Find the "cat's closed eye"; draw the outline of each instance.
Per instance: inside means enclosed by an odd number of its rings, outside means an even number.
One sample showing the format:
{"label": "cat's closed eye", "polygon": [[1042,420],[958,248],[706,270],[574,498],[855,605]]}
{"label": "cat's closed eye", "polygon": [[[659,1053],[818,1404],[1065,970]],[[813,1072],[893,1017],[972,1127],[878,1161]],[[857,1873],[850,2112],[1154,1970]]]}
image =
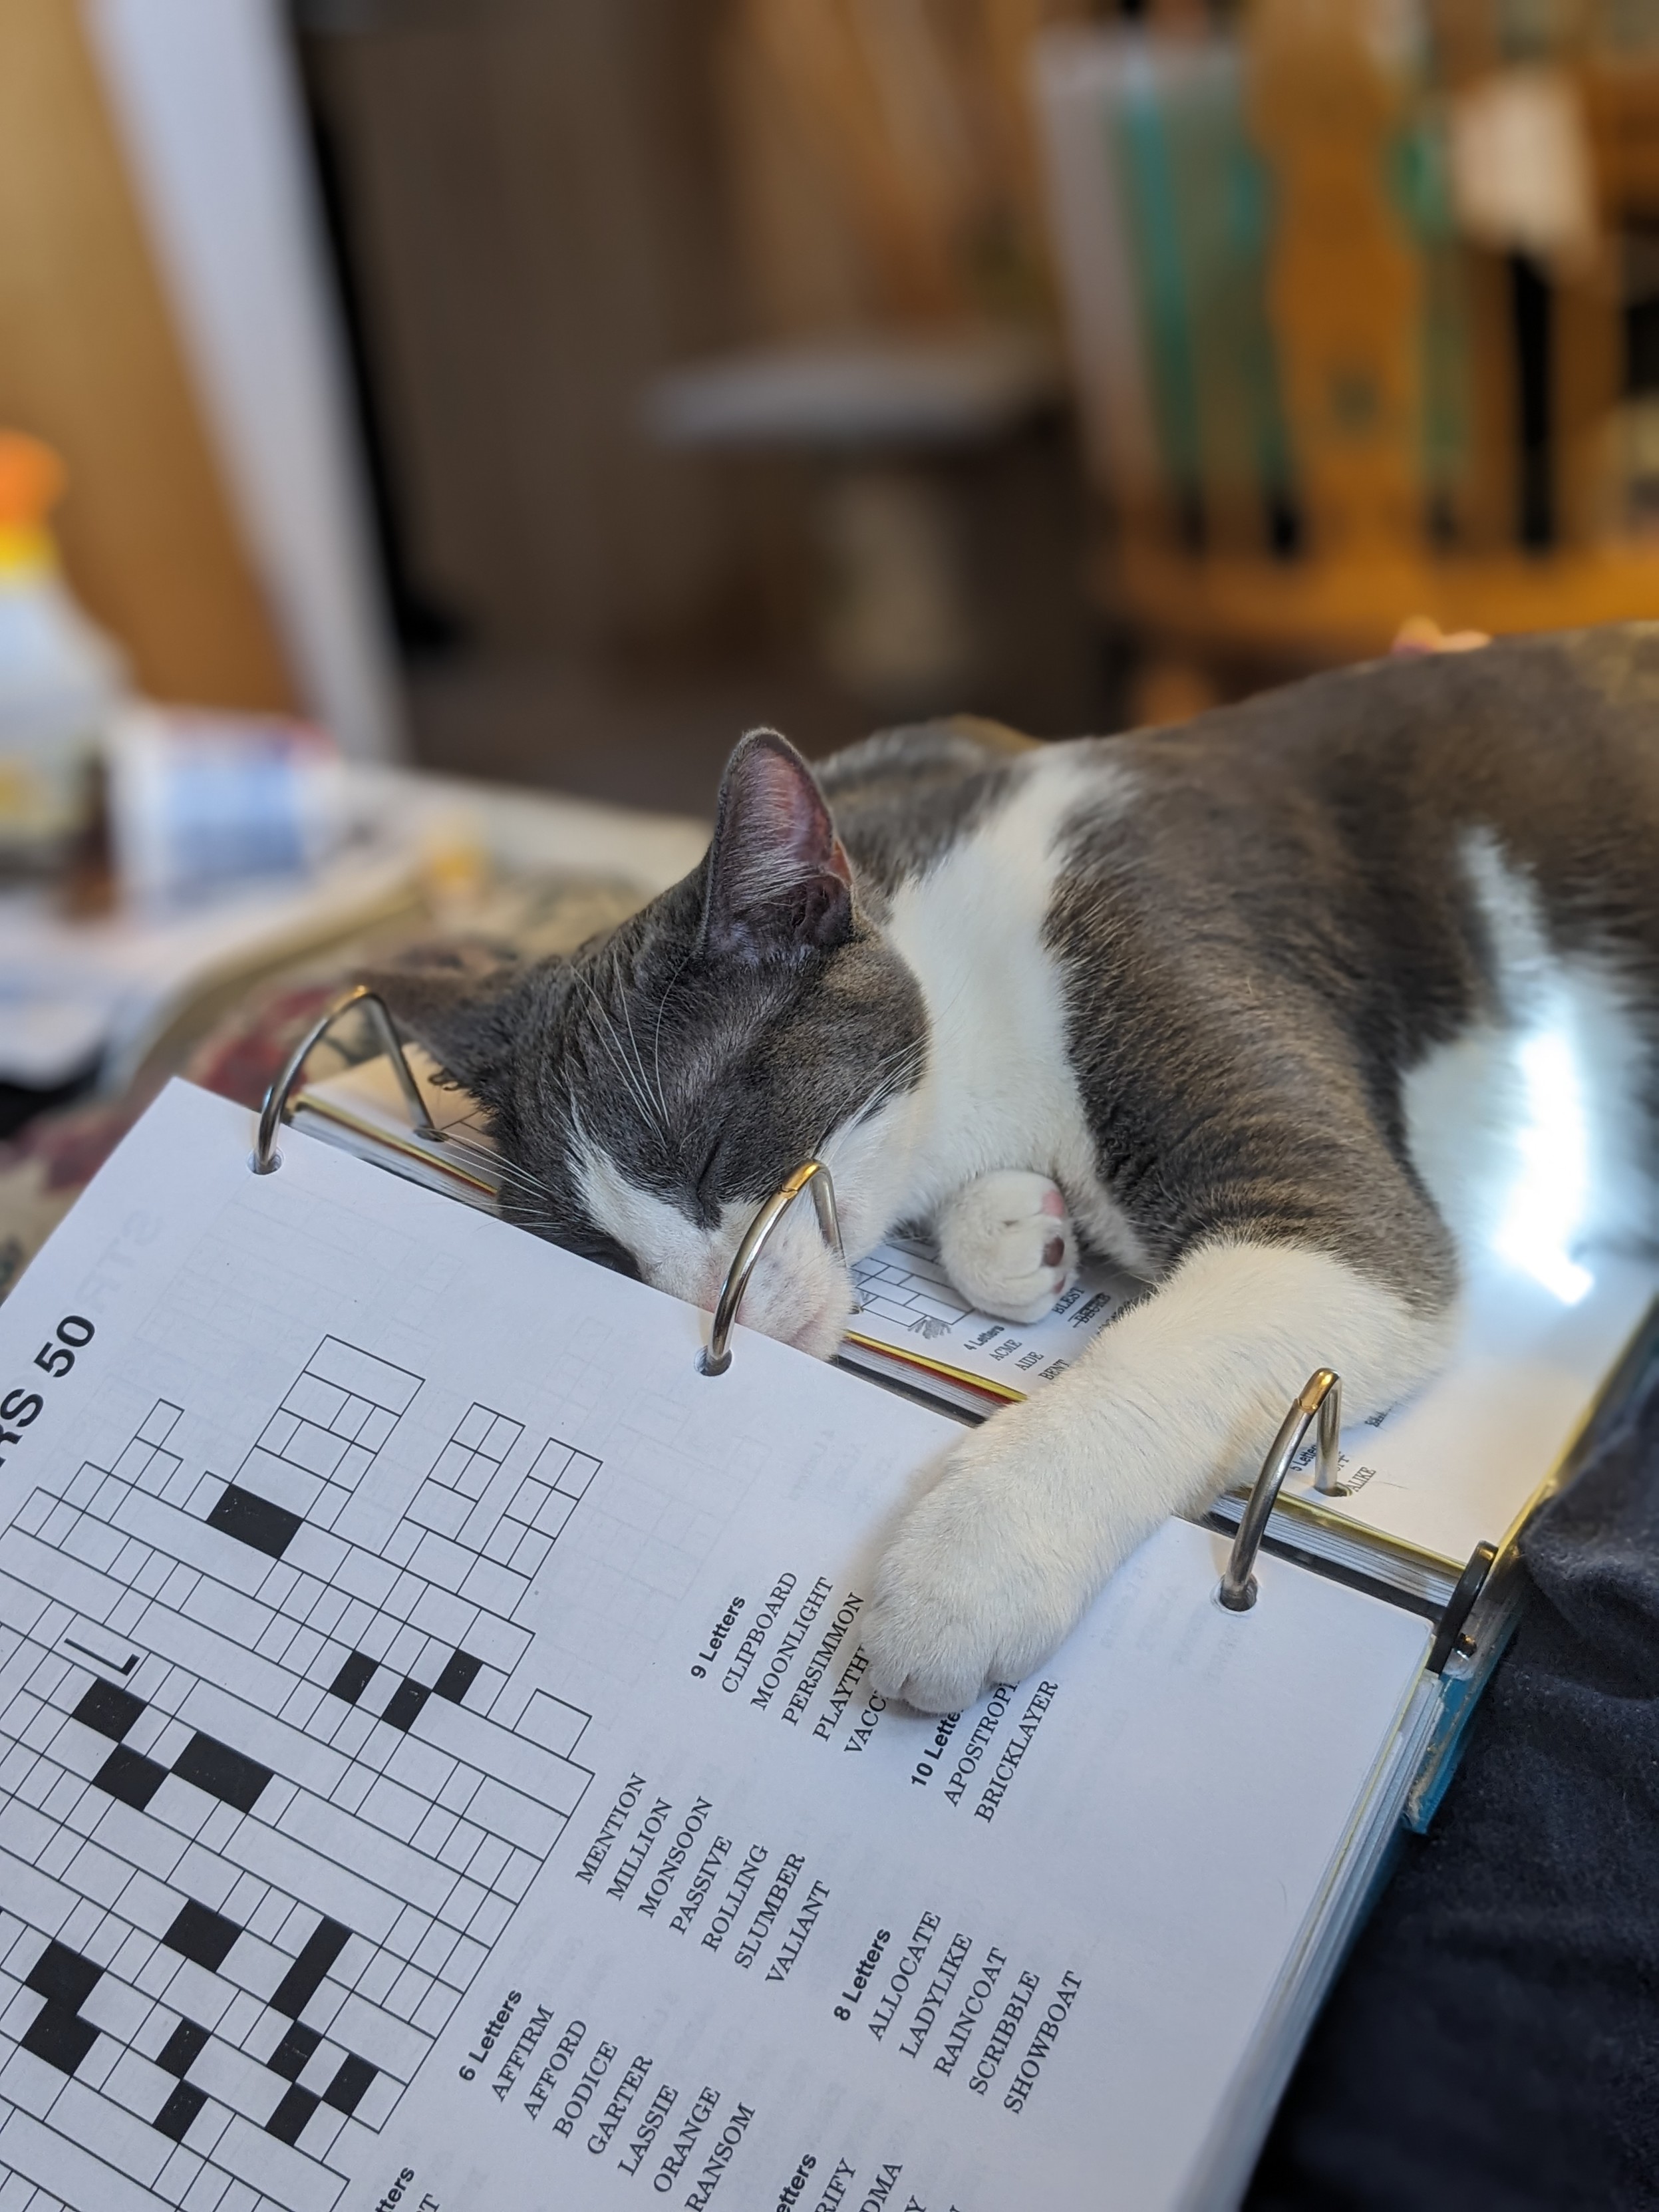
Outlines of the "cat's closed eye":
{"label": "cat's closed eye", "polygon": [[580,1257],[589,1260],[635,1279],[641,1279],[641,1271],[633,1255],[620,1243],[596,1229],[562,1235],[556,1241]]}
{"label": "cat's closed eye", "polygon": [[726,1148],[726,1134],[723,1131],[716,1135],[694,1178],[694,1188],[700,1198],[704,1197]]}

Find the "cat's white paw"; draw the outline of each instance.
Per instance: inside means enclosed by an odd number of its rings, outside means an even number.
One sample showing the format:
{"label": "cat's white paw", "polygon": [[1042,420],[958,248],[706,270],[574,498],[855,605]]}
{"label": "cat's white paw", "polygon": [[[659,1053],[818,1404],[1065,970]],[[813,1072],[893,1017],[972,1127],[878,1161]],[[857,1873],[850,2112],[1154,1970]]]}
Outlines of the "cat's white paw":
{"label": "cat's white paw", "polygon": [[957,1712],[973,1702],[989,1682],[1020,1680],[1056,1647],[1080,1616],[1106,1571],[1133,1547],[1133,1538],[1103,1563],[1097,1529],[1085,1535],[1057,1496],[1040,1425],[1021,1422],[1035,1408],[1021,1407],[1000,1414],[952,1449],[938,1484],[912,1509],[880,1563],[860,1628],[872,1687],[926,1712]]}
{"label": "cat's white paw", "polygon": [[964,1186],[940,1207],[935,1223],[941,1261],[954,1286],[983,1311],[1012,1322],[1033,1322],[1047,1313],[1070,1282],[1076,1261],[1076,1239],[1062,1193],[1048,1177],[1021,1170],[984,1174]]}

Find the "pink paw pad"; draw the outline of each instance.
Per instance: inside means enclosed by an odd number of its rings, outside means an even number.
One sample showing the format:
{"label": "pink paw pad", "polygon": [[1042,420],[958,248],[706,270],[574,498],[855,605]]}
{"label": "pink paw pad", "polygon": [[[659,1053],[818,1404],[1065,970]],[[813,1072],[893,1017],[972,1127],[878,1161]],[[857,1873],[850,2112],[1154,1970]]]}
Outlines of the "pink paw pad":
{"label": "pink paw pad", "polygon": [[1042,1202],[1042,1211],[1056,1218],[1063,1218],[1066,1211],[1064,1197],[1058,1188],[1048,1189]]}

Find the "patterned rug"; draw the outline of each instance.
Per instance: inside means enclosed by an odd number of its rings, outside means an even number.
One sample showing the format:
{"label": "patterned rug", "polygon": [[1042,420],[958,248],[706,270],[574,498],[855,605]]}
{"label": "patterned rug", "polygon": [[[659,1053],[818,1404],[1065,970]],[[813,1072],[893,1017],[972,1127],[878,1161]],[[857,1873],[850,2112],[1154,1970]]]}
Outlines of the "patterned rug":
{"label": "patterned rug", "polygon": [[[421,948],[485,939],[533,958],[570,951],[635,910],[639,893],[614,881],[566,877],[509,877],[464,911],[438,918],[429,912],[340,942],[275,975],[262,975],[223,1012],[224,988],[180,1013],[124,1094],[43,1114],[0,1149],[0,1298],[3,1298],[90,1178],[167,1080],[178,1074],[255,1111],[295,1042],[338,992],[362,971],[417,956]],[[326,1075],[378,1048],[371,1036],[343,1024],[340,1035],[324,1039],[307,1064],[310,1074]]]}

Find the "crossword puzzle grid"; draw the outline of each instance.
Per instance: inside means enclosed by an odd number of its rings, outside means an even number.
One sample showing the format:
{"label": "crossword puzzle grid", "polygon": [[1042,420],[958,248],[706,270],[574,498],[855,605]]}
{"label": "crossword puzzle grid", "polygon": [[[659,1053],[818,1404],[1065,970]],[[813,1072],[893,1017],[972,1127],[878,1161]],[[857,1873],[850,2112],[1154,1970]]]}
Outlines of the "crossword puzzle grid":
{"label": "crossword puzzle grid", "polygon": [[70,2212],[70,2209],[48,2191],[37,2187],[20,2174],[8,2173],[0,2168],[0,2212]]}
{"label": "crossword puzzle grid", "polygon": [[100,2212],[161,2200],[187,2212],[328,2212],[345,2185],[331,2153],[382,2127],[580,1801],[592,1775],[573,1758],[588,1716],[544,1691],[514,1683],[531,1633],[512,1620],[599,1464],[553,1439],[526,1453],[521,1424],[471,1406],[378,1551],[349,1540],[335,1526],[422,1380],[331,1337],[319,1346],[231,1479],[191,1468],[173,1443],[181,1409],[160,1401],[111,1469],[84,1465],[61,1495],[35,1492],[0,1545],[0,2206],[51,2212],[56,2190]]}
{"label": "crossword puzzle grid", "polygon": [[974,1310],[951,1285],[941,1265],[920,1246],[902,1239],[890,1239],[888,1243],[851,1269],[861,1311],[931,1340],[945,1334]]}

